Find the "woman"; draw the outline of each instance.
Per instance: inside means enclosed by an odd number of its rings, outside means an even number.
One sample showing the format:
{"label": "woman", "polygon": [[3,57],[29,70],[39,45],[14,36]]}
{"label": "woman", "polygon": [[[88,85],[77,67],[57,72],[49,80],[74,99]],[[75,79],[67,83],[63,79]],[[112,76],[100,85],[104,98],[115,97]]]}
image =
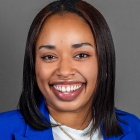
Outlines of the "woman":
{"label": "woman", "polygon": [[0,139],[3,140],[78,140],[116,140],[120,139],[127,140],[138,140],[140,132],[140,120],[135,116],[125,112],[115,109],[114,104],[115,69],[115,56],[114,47],[110,31],[105,20],[99,11],[92,6],[85,2],[80,0],[59,0],[48,5],[38,13],[33,22],[29,31],[25,53],[23,77],[23,88],[19,103],[19,110],[7,112],[0,115]]}

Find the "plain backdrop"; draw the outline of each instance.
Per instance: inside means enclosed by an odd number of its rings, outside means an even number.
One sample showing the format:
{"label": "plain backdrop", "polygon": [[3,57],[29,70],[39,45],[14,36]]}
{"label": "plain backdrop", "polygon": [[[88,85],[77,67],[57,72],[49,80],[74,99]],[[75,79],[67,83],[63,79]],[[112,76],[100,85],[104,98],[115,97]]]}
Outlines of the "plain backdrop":
{"label": "plain backdrop", "polygon": [[[115,101],[116,107],[129,112],[135,114],[140,117],[140,1],[138,0],[88,0],[86,1],[93,5],[103,14],[107,21],[111,30],[114,41],[116,53],[117,62],[116,67],[116,83],[115,94],[116,92]],[[24,52],[28,31],[32,21],[37,13],[46,5],[53,0],[0,0],[0,112],[16,109],[22,86],[22,72],[23,64]]]}

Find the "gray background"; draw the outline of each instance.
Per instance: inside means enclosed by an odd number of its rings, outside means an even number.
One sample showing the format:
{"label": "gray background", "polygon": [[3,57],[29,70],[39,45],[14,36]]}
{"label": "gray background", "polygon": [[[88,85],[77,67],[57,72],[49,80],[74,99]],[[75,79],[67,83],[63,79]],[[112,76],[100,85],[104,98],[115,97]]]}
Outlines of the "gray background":
{"label": "gray background", "polygon": [[[103,14],[107,21],[110,27],[114,40],[115,47],[116,51],[117,62],[116,75],[116,95],[115,99],[117,108],[133,113],[140,117],[140,100],[139,102],[140,94],[140,89],[139,91],[140,83],[140,22],[140,0],[88,0],[86,1],[92,4]],[[10,110],[16,108],[21,91],[22,83],[22,72],[24,52],[26,41],[28,31],[31,23],[36,14],[47,4],[53,0],[0,0],[0,112]]]}

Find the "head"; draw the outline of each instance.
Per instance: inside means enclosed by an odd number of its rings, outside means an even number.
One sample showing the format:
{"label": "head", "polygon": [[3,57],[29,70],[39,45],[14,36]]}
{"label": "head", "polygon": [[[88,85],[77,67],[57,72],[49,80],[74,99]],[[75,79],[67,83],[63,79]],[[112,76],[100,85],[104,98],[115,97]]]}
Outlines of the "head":
{"label": "head", "polygon": [[[37,51],[39,50],[41,52],[45,47],[42,45],[48,45],[48,47],[56,47],[52,43],[47,44],[40,39],[44,37],[42,32],[45,30],[47,31],[51,28],[53,28],[50,24],[51,22],[54,26],[54,29],[57,29],[53,23],[57,18],[57,21],[68,20],[68,16],[71,20],[70,23],[74,23],[76,18],[78,19],[77,26],[78,31],[78,23],[82,23],[86,30],[85,33],[90,34],[86,41],[91,37],[91,38],[86,45],[92,48],[90,52],[95,53],[95,58],[90,63],[91,68],[88,69],[88,63],[85,64],[87,67],[82,67],[82,71],[77,67],[76,67],[79,62],[76,61],[74,68],[71,71],[69,75],[76,75],[74,80],[78,80],[75,78],[80,78],[85,87],[89,83],[93,83],[93,89],[90,84],[88,90],[93,92],[88,95],[93,98],[91,98],[90,103],[90,107],[95,109],[95,114],[95,122],[94,129],[97,129],[101,124],[104,128],[106,135],[108,136],[121,134],[121,131],[116,121],[116,116],[114,110],[114,97],[115,75],[115,56],[114,47],[111,34],[108,26],[104,18],[100,12],[95,8],[89,4],[83,1],[79,0],[74,0],[70,1],[60,0],[61,1],[56,1],[48,5],[38,13],[33,22],[30,29],[28,36],[26,48],[25,53],[24,63],[23,80],[23,89],[22,94],[20,100],[20,108],[23,115],[26,121],[34,127],[38,129],[44,129],[50,126],[43,124],[43,119],[39,111],[38,107],[40,99],[42,95],[50,100],[52,99],[46,96],[43,89],[42,84],[39,78],[39,67],[38,55]],[[68,76],[62,74],[60,69],[55,65],[54,69],[48,74],[52,75],[48,83],[52,86],[57,80],[56,75],[62,80]],[[66,42],[63,36],[56,45],[63,47],[58,49],[57,53],[62,54],[62,50],[69,51],[72,55],[72,49],[65,47],[66,43],[71,43],[75,44],[80,43],[73,40],[76,42]],[[62,108],[59,101],[58,104],[53,104],[53,102],[49,102],[55,106],[60,105],[58,108],[62,110]],[[71,100],[70,96],[65,99],[65,97],[61,100]],[[91,74],[92,81],[88,82],[90,76],[87,74]],[[69,26],[69,29],[72,29],[70,25],[66,24]],[[80,57],[75,54],[74,57]],[[87,42],[79,42],[82,43],[87,43]],[[37,119],[38,123],[34,120]],[[68,58],[63,55],[66,59]],[[96,62],[96,66],[94,65]],[[51,68],[53,67],[51,64]],[[32,120],[32,122],[29,121]],[[115,131],[112,130],[115,129]]]}
{"label": "head", "polygon": [[36,43],[35,60],[35,69],[37,84],[46,101],[47,108],[49,109],[51,116],[53,111],[56,114],[60,114],[60,112],[77,112],[79,116],[82,111],[81,116],[87,117],[87,113],[91,112],[92,108],[91,108],[94,95],[94,90],[96,85],[98,73],[98,67],[96,49],[95,41],[91,30],[88,24],[81,17],[76,14],[67,12],[55,14],[46,19],[44,23]]}

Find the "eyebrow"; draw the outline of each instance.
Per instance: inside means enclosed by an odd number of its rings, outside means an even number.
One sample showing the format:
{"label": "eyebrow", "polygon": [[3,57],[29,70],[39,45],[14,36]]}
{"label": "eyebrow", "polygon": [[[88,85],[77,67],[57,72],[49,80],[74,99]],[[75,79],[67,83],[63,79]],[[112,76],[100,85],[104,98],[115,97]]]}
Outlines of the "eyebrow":
{"label": "eyebrow", "polygon": [[92,45],[90,43],[86,42],[82,43],[74,44],[73,43],[72,48],[79,48],[85,46],[91,46],[92,48]]}
{"label": "eyebrow", "polygon": [[[85,46],[91,46],[92,48],[92,45],[90,43],[86,42],[82,43],[74,44],[73,43],[72,48],[79,48]],[[43,45],[39,47],[39,50],[45,48],[45,49],[54,50],[56,49],[56,46],[52,45]]]}
{"label": "eyebrow", "polygon": [[56,47],[53,45],[43,45],[39,47],[39,50],[45,48],[50,50],[54,50]]}

